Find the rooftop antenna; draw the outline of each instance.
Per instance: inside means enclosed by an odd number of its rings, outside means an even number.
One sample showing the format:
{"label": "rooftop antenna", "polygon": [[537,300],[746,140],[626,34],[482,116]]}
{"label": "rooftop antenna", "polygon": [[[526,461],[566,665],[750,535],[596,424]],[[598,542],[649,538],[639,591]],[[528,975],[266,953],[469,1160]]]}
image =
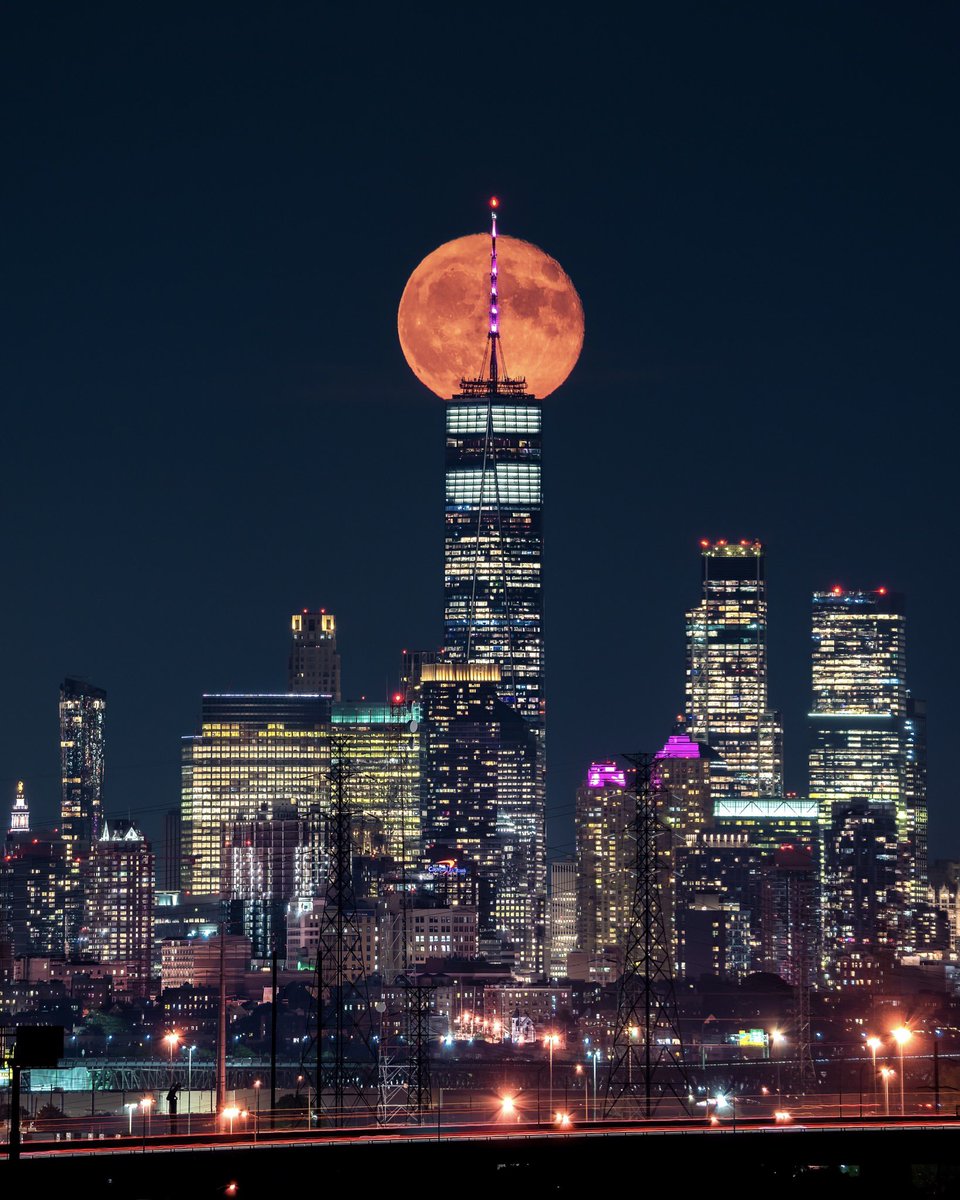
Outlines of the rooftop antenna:
{"label": "rooftop antenna", "polygon": [[497,247],[497,210],[499,206],[499,199],[494,195],[489,202],[491,222],[490,300],[488,338],[490,347],[489,374],[492,392],[496,393],[498,381],[499,325],[498,274]]}

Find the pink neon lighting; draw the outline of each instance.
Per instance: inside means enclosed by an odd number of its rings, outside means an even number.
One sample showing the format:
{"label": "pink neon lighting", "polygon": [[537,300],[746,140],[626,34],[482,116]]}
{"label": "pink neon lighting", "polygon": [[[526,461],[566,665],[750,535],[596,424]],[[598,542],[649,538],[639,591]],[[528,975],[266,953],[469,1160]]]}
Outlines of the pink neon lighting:
{"label": "pink neon lighting", "polygon": [[591,789],[601,789],[608,786],[614,786],[622,788],[626,788],[626,779],[625,772],[612,762],[603,762],[601,763],[592,763],[588,771],[587,787]]}
{"label": "pink neon lighting", "polygon": [[666,744],[656,755],[655,759],[687,759],[700,758],[702,746],[685,734],[670,735]]}

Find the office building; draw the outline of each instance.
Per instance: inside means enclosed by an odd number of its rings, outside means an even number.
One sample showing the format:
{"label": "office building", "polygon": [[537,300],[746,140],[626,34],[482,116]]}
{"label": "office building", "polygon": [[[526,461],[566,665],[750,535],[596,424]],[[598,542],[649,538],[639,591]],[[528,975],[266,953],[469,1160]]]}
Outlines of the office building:
{"label": "office building", "polygon": [[263,805],[256,819],[235,821],[226,826],[222,876],[229,905],[230,921],[229,932],[243,935],[251,942],[253,958],[268,958],[275,950],[280,960],[286,957],[286,916],[289,903],[310,900],[322,890],[319,855],[312,822],[297,816],[294,807]]}
{"label": "office building", "polygon": [[312,823],[318,844],[322,838],[321,824],[329,788],[331,700],[325,696],[306,694],[260,694],[204,695],[199,732],[182,740],[181,826],[183,892],[193,897],[226,895],[230,884],[222,875],[225,831],[236,822],[257,820],[261,811],[279,806],[292,808],[299,819]]}
{"label": "office building", "polygon": [[336,618],[324,609],[313,611],[304,609],[302,613],[294,613],[291,619],[292,641],[288,665],[288,691],[295,693],[324,694],[335,700],[341,700],[341,667],[336,638]]}
{"label": "office building", "polygon": [[779,795],[782,791],[782,725],[779,715],[768,706],[767,629],[767,603],[764,553],[759,541],[712,542],[701,541],[701,599],[687,614],[686,627],[687,649],[686,701],[689,736],[707,743],[718,755],[712,769],[713,795],[735,798]]}
{"label": "office building", "polygon": [[514,800],[499,805],[497,817],[502,850],[501,878],[506,882],[497,893],[498,922],[506,931],[523,922],[529,940],[532,920],[535,943],[521,950],[522,970],[542,974],[546,893],[546,864],[544,840],[545,784],[545,716],[542,563],[543,548],[541,458],[542,409],[539,401],[527,392],[525,380],[507,376],[501,346],[496,204],[491,204],[491,254],[489,319],[486,354],[477,378],[461,380],[460,391],[447,403],[444,571],[444,659],[457,665],[487,663],[500,668],[499,696],[526,721],[533,735],[536,758],[533,792],[529,795],[525,769]]}
{"label": "office building", "polygon": [[883,890],[896,910],[878,915],[879,925],[873,937],[868,937],[861,918],[843,914],[845,884],[827,871],[827,844],[823,843],[824,886],[829,895],[825,908],[828,919],[839,923],[827,929],[827,945],[839,953],[841,929],[855,926],[871,945],[888,942],[895,927],[898,953],[910,954],[918,947],[921,911],[927,904],[926,861],[926,705],[910,696],[906,678],[906,625],[904,596],[879,588],[871,591],[849,590],[836,586],[813,596],[810,798],[819,805],[821,825],[832,830],[833,841],[842,834],[850,805],[878,805],[894,814],[897,845],[895,883],[887,881],[885,865]]}
{"label": "office building", "polygon": [[819,847],[783,843],[765,861],[762,868],[761,891],[761,964],[764,971],[777,975],[795,987],[811,987],[819,976],[820,940],[820,904],[818,858]]}
{"label": "office building", "polygon": [[447,858],[452,851],[461,869],[477,876],[481,933],[490,938],[512,946],[518,971],[529,977],[539,977],[544,968],[545,924],[545,837],[540,774],[540,752],[534,727],[500,696],[501,669],[494,663],[423,662],[417,682],[422,719],[425,772],[423,800],[423,840],[428,858]]}
{"label": "office building", "polygon": [[59,704],[61,785],[60,833],[64,841],[66,861],[65,902],[65,941],[68,951],[83,953],[80,931],[84,918],[84,896],[89,858],[102,830],[104,765],[104,724],[106,692],[82,680],[67,678],[61,686]]}
{"label": "office building", "polygon": [[550,864],[550,888],[548,912],[549,977],[557,979],[567,978],[568,956],[577,949],[577,869],[575,861],[560,860]]}
{"label": "office building", "polygon": [[422,774],[420,713],[418,707],[406,704],[403,696],[397,692],[390,702],[334,702],[331,715],[331,757],[342,768],[344,796],[351,815],[353,845],[358,854],[377,860],[397,876],[414,871],[421,863],[421,786]]}

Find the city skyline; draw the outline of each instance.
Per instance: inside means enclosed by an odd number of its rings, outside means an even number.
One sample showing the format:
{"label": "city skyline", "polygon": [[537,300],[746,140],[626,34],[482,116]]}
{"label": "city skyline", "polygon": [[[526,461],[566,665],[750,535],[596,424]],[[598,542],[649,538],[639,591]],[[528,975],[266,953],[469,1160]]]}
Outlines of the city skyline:
{"label": "city skyline", "polygon": [[[4,474],[11,587],[1,600],[15,688],[0,723],[4,786],[25,778],[37,819],[51,824],[59,798],[50,697],[66,674],[86,677],[109,692],[106,805],[158,828],[178,793],[178,738],[196,722],[202,692],[281,690],[285,682],[287,616],[322,604],[337,613],[344,695],[383,697],[394,681],[400,648],[438,646],[442,405],[410,376],[395,338],[396,303],[414,265],[445,238],[482,231],[485,198],[501,193],[514,235],[537,242],[571,272],[588,314],[584,354],[570,379],[549,400],[546,642],[584,645],[573,688],[549,668],[551,849],[571,851],[573,797],[586,762],[662,741],[682,703],[683,615],[696,594],[695,545],[700,538],[759,538],[767,550],[770,694],[784,718],[786,787],[805,789],[809,594],[835,585],[903,591],[911,604],[911,680],[929,704],[931,848],[960,845],[960,820],[950,805],[946,744],[960,716],[936,635],[938,592],[956,587],[945,440],[932,436],[952,394],[955,309],[954,167],[942,155],[955,84],[944,58],[956,17],[942,13],[919,29],[890,14],[833,13],[834,40],[783,13],[736,38],[705,9],[691,31],[658,14],[645,70],[610,99],[608,58],[585,55],[582,97],[545,84],[561,121],[535,119],[529,100],[511,106],[503,140],[482,162],[464,160],[464,132],[489,115],[480,97],[465,93],[423,117],[431,134],[415,152],[393,127],[397,88],[427,86],[406,67],[336,77],[337,102],[282,28],[268,32],[256,88],[228,53],[252,33],[242,5],[233,31],[200,17],[190,43],[209,51],[184,69],[173,92],[159,44],[116,54],[125,23],[73,21],[43,32],[27,14],[19,31],[52,67],[48,77],[14,64],[16,158],[26,164],[12,196],[9,336],[26,352],[4,360],[13,460]],[[246,189],[229,189],[239,146],[272,165]],[[294,447],[315,428],[322,446],[322,490]],[[855,82],[830,47],[860,45],[864,75]],[[155,647],[148,674],[131,641],[148,630]],[[64,479],[80,509],[79,524],[63,524]],[[78,45],[104,68],[93,84],[78,66]],[[208,62],[223,72],[225,101],[208,90]],[[318,550],[305,551],[304,521],[319,523]],[[891,94],[889,69],[919,86]],[[349,519],[324,516],[340,494]],[[35,143],[46,145],[50,173],[33,158]],[[331,180],[319,162],[341,162],[344,175]],[[644,155],[620,153],[640,136]],[[326,136],[323,156],[302,153]]]}

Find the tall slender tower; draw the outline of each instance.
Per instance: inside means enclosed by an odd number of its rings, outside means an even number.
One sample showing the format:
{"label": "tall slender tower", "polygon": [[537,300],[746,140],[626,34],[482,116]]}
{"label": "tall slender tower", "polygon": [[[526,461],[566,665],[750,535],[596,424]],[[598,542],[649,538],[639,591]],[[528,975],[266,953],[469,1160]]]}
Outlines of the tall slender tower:
{"label": "tall slender tower", "polygon": [[84,917],[83,895],[91,852],[101,835],[103,815],[104,723],[106,691],[80,680],[67,678],[61,686],[59,703],[61,772],[61,831],[66,853],[65,938],[68,953],[83,949],[80,943]]}
{"label": "tall slender tower", "polygon": [[687,615],[687,664],[686,698],[690,735],[710,745],[719,755],[712,768],[714,796],[742,798],[782,795],[782,726],[779,714],[768,709],[767,653],[766,648],[767,606],[763,548],[758,541],[712,542],[701,541],[702,598]]}
{"label": "tall slender tower", "polygon": [[[827,841],[846,846],[851,828],[870,828],[870,851],[857,850],[871,860],[882,856],[873,832],[889,818],[894,823],[897,848],[895,872],[885,866],[874,897],[856,918],[846,910],[852,893],[844,881],[841,861],[824,854],[824,885],[827,898],[827,971],[833,982],[851,975],[849,960],[854,951],[872,954],[879,944],[907,954],[917,947],[916,909],[926,898],[925,706],[910,695],[906,680],[905,597],[882,588],[871,591],[836,588],[814,594],[812,630],[812,686],[809,798],[818,803]],[[871,934],[861,915],[868,910],[876,926]],[[858,832],[857,847],[867,844]],[[856,925],[856,938],[848,931]]]}
{"label": "tall slender tower", "polygon": [[[484,358],[478,378],[461,380],[460,393],[451,398],[446,409],[446,472],[444,582],[445,658],[457,663],[496,663],[500,668],[500,696],[523,716],[535,734],[538,759],[535,772],[518,790],[514,814],[509,800],[499,803],[496,826],[502,833],[504,854],[513,864],[510,874],[535,879],[523,921],[528,929],[543,925],[546,885],[544,840],[545,780],[544,745],[545,725],[542,566],[541,404],[527,392],[525,380],[507,375],[500,338],[499,269],[497,255],[497,198],[490,200],[491,240],[489,319]],[[543,965],[530,962],[527,969],[538,973]],[[517,871],[518,859],[524,859],[528,869]]]}

